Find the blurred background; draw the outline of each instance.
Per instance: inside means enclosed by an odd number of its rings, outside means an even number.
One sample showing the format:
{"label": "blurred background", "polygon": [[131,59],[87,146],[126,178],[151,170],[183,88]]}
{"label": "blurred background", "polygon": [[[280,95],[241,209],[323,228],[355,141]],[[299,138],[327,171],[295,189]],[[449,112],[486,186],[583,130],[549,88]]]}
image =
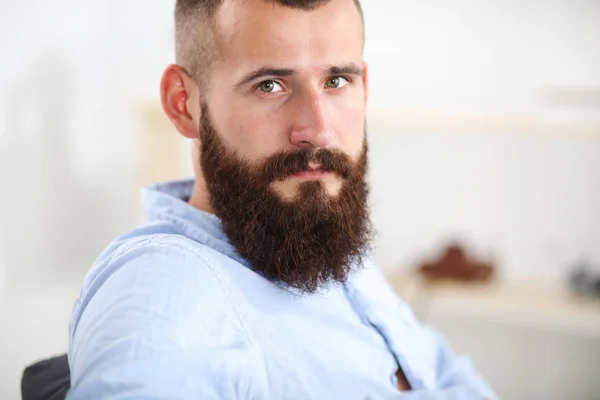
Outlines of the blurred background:
{"label": "blurred background", "polygon": [[[444,333],[457,353],[467,353],[503,399],[600,399],[600,301],[593,294],[583,297],[568,280],[578,266],[585,264],[591,277],[600,274],[600,0],[532,0],[448,1],[364,0],[367,29],[366,59],[370,65],[369,135],[371,150],[372,217],[378,230],[375,259],[399,293],[413,306],[419,319]],[[83,276],[97,255],[114,237],[144,221],[139,200],[139,189],[152,182],[191,175],[189,144],[174,131],[160,110],[158,84],[163,68],[173,60],[173,1],[107,0],[102,2],[22,0],[18,2],[0,1],[0,317],[0,399],[18,399],[21,373],[26,364],[67,351],[69,314]],[[493,279],[476,283],[429,283],[415,273],[422,263],[436,261],[450,244],[459,244],[471,262],[492,264]]]}

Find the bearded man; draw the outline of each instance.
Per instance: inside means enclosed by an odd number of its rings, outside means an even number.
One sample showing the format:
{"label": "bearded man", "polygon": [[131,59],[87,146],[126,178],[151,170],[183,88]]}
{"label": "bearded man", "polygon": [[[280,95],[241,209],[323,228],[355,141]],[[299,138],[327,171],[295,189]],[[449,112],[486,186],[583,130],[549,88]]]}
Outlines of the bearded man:
{"label": "bearded man", "polygon": [[372,231],[368,211],[366,110],[368,71],[363,59],[364,23],[360,0],[178,0],[176,6],[176,64],[166,67],[160,86],[163,109],[178,131],[193,142],[195,173],[194,180],[160,183],[143,192],[149,222],[114,241],[97,260],[86,277],[71,319],[69,358],[72,379],[69,399],[468,399],[495,398],[493,393],[465,359],[455,357],[439,335],[418,323],[407,305],[396,296],[370,261]]}

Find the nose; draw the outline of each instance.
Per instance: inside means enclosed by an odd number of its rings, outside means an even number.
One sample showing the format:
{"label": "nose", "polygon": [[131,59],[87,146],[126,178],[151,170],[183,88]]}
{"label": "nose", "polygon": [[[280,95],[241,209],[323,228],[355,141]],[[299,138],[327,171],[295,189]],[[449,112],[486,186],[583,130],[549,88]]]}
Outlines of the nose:
{"label": "nose", "polygon": [[301,99],[295,104],[292,112],[294,116],[290,136],[290,140],[293,145],[300,148],[322,148],[331,146],[332,136],[327,120],[326,114],[322,100],[318,92]]}

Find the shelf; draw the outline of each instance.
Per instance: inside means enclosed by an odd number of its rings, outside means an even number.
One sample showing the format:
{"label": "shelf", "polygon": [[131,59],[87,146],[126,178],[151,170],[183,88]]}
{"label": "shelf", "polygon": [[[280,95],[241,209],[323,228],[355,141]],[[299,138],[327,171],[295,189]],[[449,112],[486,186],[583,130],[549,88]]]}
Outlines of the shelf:
{"label": "shelf", "polygon": [[569,334],[591,336],[600,339],[600,299],[578,297],[566,288],[558,285],[535,283],[517,283],[501,281],[486,283],[467,284],[450,282],[428,283],[414,275],[388,276],[388,280],[401,297],[417,310],[425,304],[429,309],[429,315],[434,312],[446,315],[456,315],[472,319],[486,320],[536,329],[554,330]]}
{"label": "shelf", "polygon": [[554,118],[532,115],[505,115],[472,111],[450,110],[433,110],[419,109],[391,110],[374,107],[368,111],[368,122],[370,128],[384,129],[400,133],[417,133],[456,134],[496,134],[522,136],[536,136],[600,140],[600,118]]}

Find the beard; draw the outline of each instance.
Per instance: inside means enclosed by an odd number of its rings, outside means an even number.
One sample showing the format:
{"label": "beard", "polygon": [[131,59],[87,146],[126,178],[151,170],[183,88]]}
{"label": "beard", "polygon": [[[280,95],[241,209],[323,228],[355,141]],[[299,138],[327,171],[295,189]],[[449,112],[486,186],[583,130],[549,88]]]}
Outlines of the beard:
{"label": "beard", "polygon": [[[333,282],[345,283],[350,274],[362,267],[363,260],[370,248],[372,232],[368,209],[368,186],[365,180],[367,165],[367,141],[365,136],[362,152],[356,162],[341,151],[326,149],[300,149],[289,152],[281,152],[254,164],[241,158],[224,143],[212,123],[207,105],[202,103],[200,134],[201,148],[200,161],[210,198],[212,208],[221,220],[223,230],[239,254],[250,262],[253,270],[271,281],[279,282],[305,293],[313,293]],[[300,182],[296,196],[291,200],[284,200],[270,187],[271,183],[285,179],[298,172],[307,170],[310,161],[321,163],[323,171],[334,173],[343,183],[338,195],[329,195],[323,181],[315,180]]]}

